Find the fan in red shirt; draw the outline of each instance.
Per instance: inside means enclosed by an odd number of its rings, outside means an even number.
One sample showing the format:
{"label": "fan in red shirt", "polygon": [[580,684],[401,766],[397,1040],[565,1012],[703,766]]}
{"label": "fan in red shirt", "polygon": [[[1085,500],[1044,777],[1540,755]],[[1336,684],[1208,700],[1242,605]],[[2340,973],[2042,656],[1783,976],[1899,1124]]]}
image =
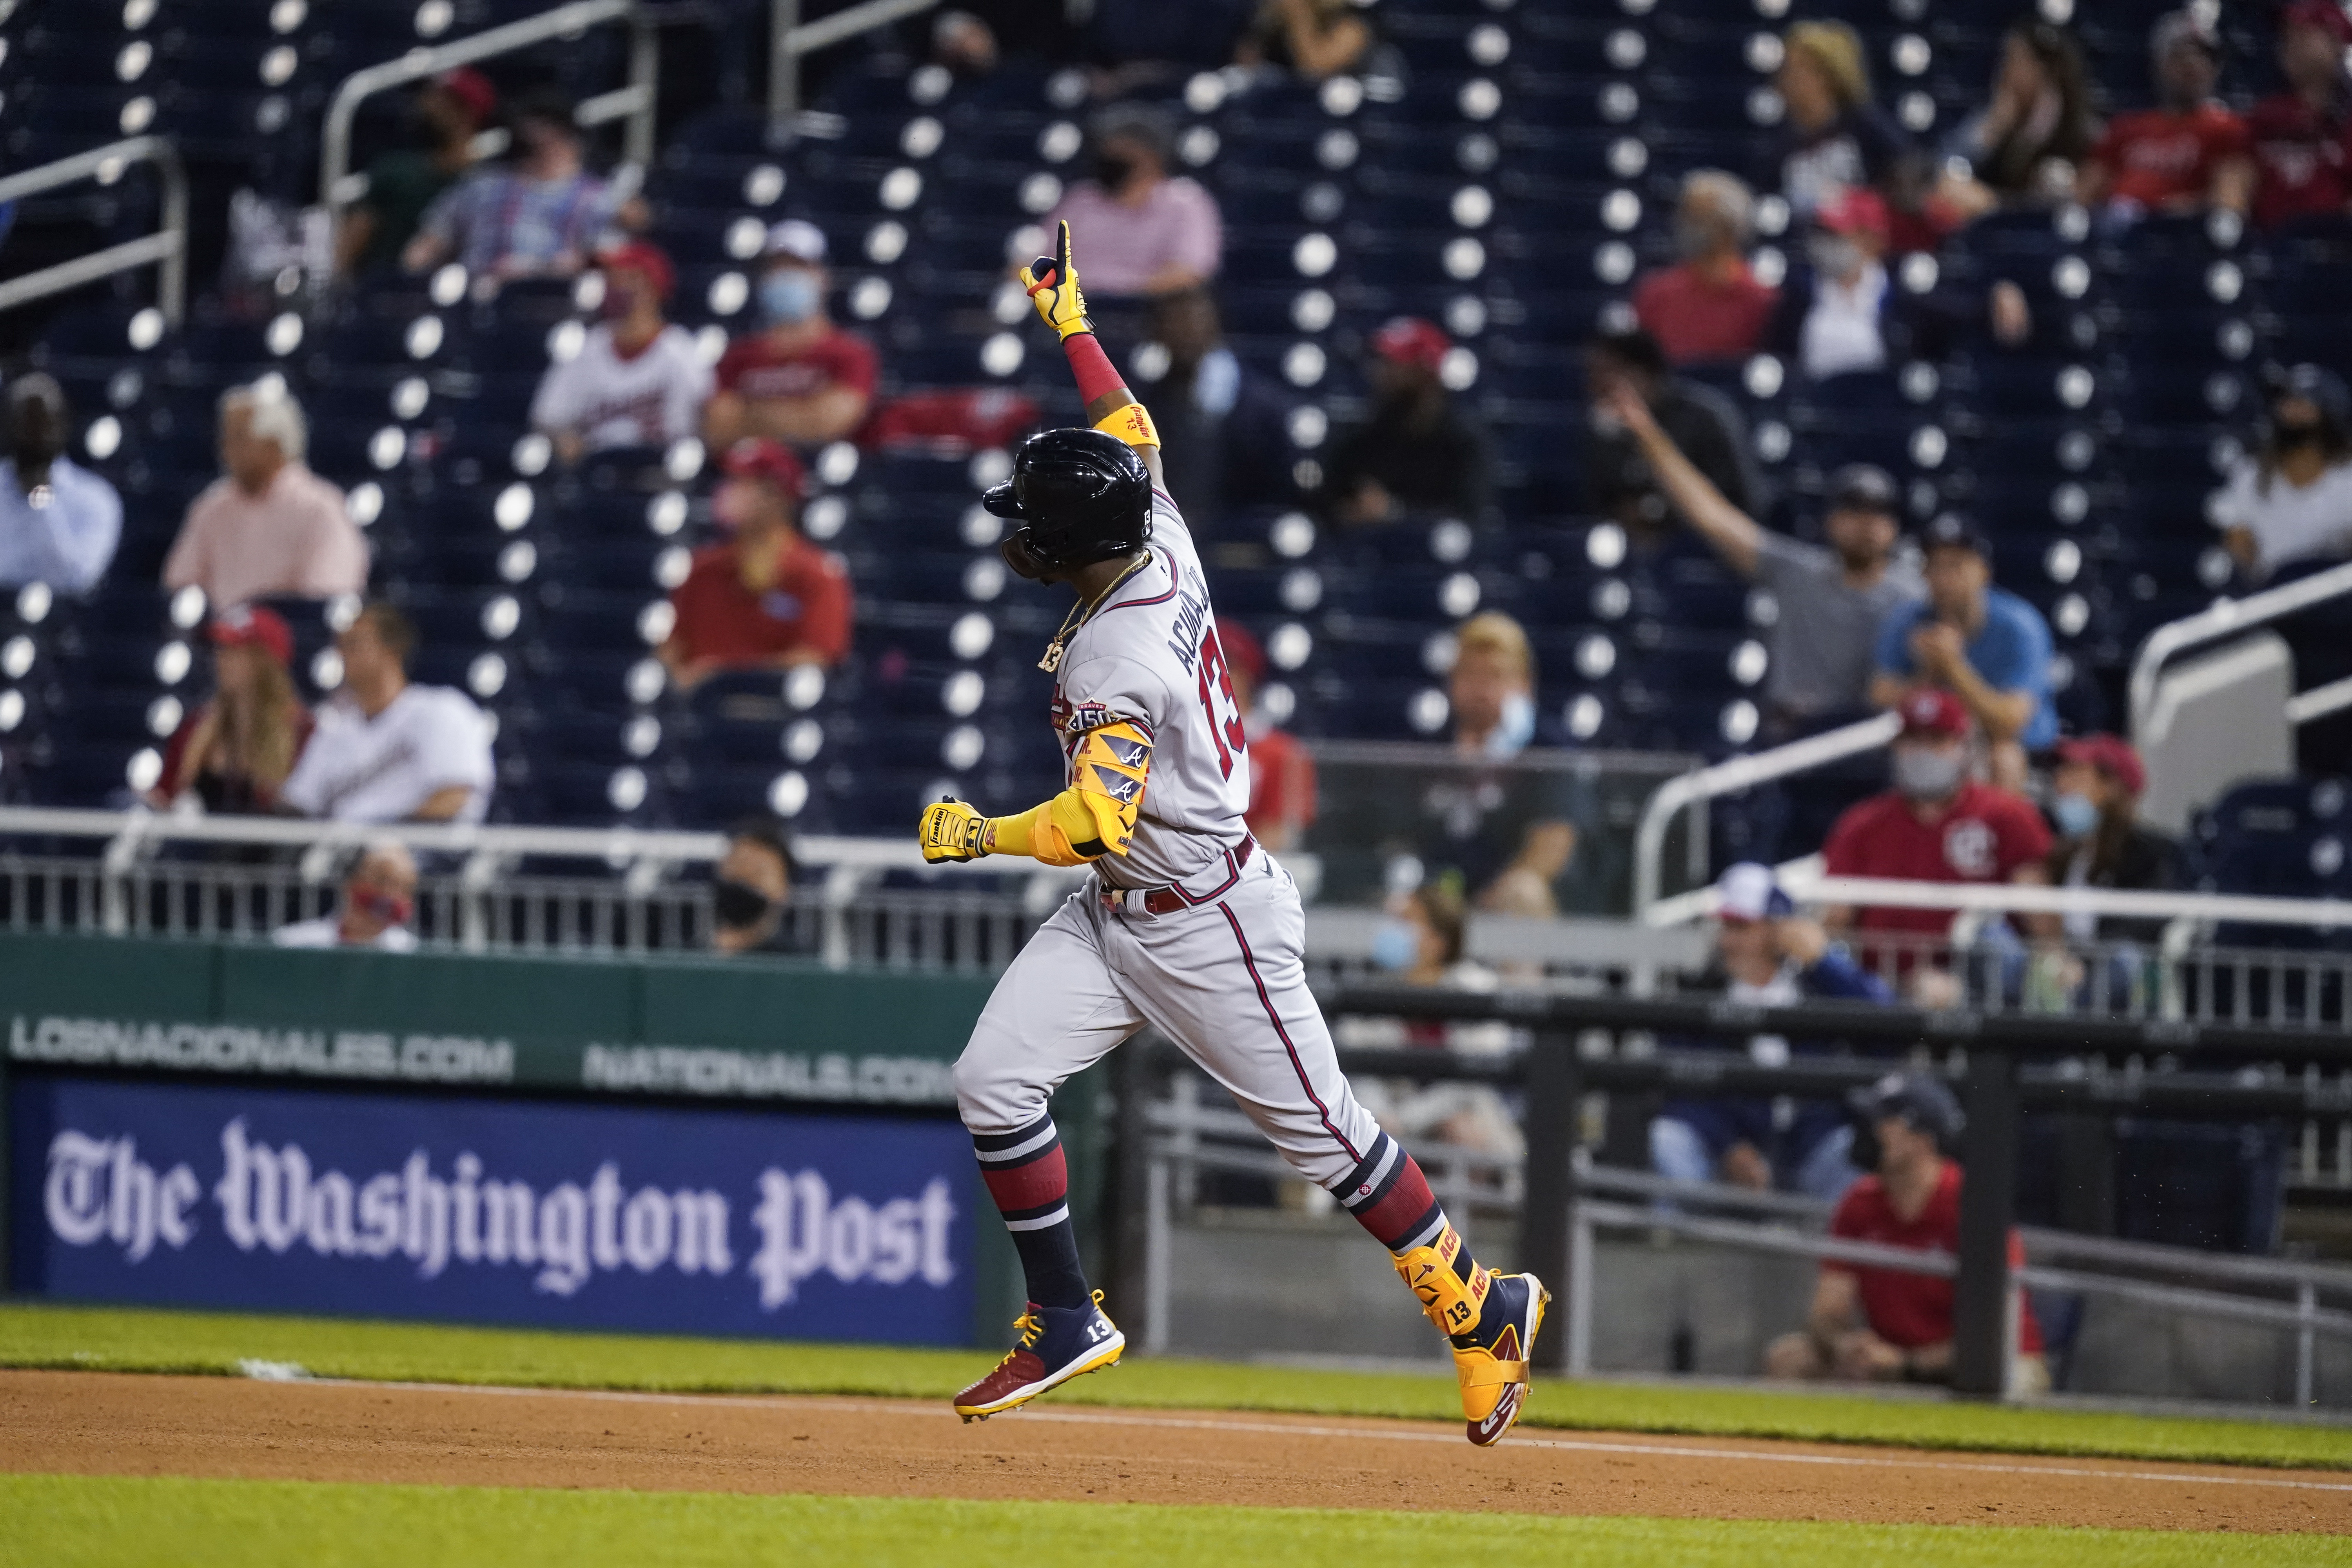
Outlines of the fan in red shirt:
{"label": "fan in red shirt", "polygon": [[679,689],[689,689],[721,670],[781,668],[803,664],[831,666],[845,656],[851,635],[854,595],[841,558],[807,542],[797,531],[795,515],[805,484],[804,470],[790,449],[772,440],[746,440],[730,450],[723,463],[728,478],[715,500],[714,511],[735,532],[730,542],[698,552],[687,579],[672,593],[673,628],[657,652]]}
{"label": "fan in red shirt", "polygon": [[[1919,687],[1904,698],[1899,707],[1903,727],[1891,750],[1895,788],[1855,804],[1837,820],[1822,850],[1827,875],[1938,882],[2045,884],[2051,834],[2040,812],[2020,795],[1971,779],[1970,719],[1959,698],[1939,689]],[[1831,930],[1945,934],[1954,917],[1950,910],[1834,906],[1824,910],[1824,924]]]}
{"label": "fan in red shirt", "polygon": [[[1928,1074],[1893,1074],[1853,1097],[1858,1163],[1875,1142],[1874,1170],[1852,1184],[1833,1213],[1829,1234],[1835,1238],[1922,1252],[1958,1254],[1962,1171],[1953,1158],[1965,1121],[1950,1090]],[[1953,1279],[1824,1259],[1805,1328],[1775,1340],[1766,1351],[1766,1374],[1778,1378],[1941,1383],[1950,1378],[1955,1289]],[[2010,1391],[2039,1394],[2049,1387],[2042,1334],[2029,1303],[2023,1305]],[[2023,1264],[2021,1242],[2013,1231],[2009,1244],[2011,1268]]]}
{"label": "fan in red shirt", "polygon": [[1235,705],[1245,718],[1252,784],[1244,819],[1252,833],[1267,850],[1277,853],[1298,847],[1306,827],[1315,819],[1317,803],[1317,778],[1313,757],[1297,739],[1277,727],[1279,721],[1257,702],[1266,668],[1264,651],[1255,636],[1238,621],[1220,616],[1216,633],[1234,685]]}
{"label": "fan in red shirt", "polygon": [[2246,213],[2254,178],[2246,123],[2212,97],[2221,65],[2220,39],[2211,24],[2185,9],[2159,17],[2151,33],[2152,63],[2160,108],[2116,115],[2086,161],[2081,175],[2079,195],[2086,206],[2111,204],[2127,210],[2190,216],[2210,206]]}
{"label": "fan in red shirt", "polygon": [[2352,20],[2334,0],[2296,0],[2281,12],[2276,58],[2288,89],[2259,102],[2247,118],[2257,170],[2254,219],[2266,228],[2298,216],[2344,214],[2352,204],[2352,86],[2345,68],[2346,51],[2352,47]]}
{"label": "fan in red shirt", "polygon": [[822,231],[804,220],[789,219],[773,226],[766,246],[766,268],[758,283],[755,301],[765,328],[731,342],[715,369],[716,390],[703,411],[703,437],[710,447],[720,450],[745,437],[762,437],[808,447],[846,437],[866,420],[877,378],[875,351],[864,339],[838,328],[825,313],[827,243]]}
{"label": "fan in red shirt", "polygon": [[1684,179],[1674,233],[1683,258],[1677,265],[1649,273],[1637,283],[1633,303],[1638,322],[1656,339],[1671,363],[1681,364],[1744,359],[1756,350],[1779,300],[1779,290],[1757,279],[1744,255],[1751,232],[1752,195],[1745,183],[1719,170],[1697,170]]}

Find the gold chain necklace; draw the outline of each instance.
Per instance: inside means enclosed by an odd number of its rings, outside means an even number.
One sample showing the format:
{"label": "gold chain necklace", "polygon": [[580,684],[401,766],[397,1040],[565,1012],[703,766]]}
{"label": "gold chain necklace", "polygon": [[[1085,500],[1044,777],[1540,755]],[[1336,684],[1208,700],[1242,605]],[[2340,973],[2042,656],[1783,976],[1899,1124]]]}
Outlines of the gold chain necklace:
{"label": "gold chain necklace", "polygon": [[1083,600],[1073,605],[1036,667],[1047,674],[1055,674],[1064,657],[1067,641],[1081,628],[1095,608],[1108,602],[1122,585],[1152,560],[1151,552],[1148,550],[1091,602]]}

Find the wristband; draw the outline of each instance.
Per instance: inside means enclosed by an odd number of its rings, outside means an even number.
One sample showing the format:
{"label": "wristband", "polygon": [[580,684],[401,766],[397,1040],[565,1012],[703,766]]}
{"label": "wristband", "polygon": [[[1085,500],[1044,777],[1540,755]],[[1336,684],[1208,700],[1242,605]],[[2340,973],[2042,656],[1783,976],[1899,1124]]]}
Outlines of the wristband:
{"label": "wristband", "polygon": [[1124,391],[1124,382],[1092,331],[1082,330],[1066,336],[1061,342],[1076,379],[1082,405],[1091,406],[1096,399]]}
{"label": "wristband", "polygon": [[1147,408],[1139,403],[1129,403],[1096,423],[1095,429],[1116,437],[1131,447],[1158,448],[1161,444]]}

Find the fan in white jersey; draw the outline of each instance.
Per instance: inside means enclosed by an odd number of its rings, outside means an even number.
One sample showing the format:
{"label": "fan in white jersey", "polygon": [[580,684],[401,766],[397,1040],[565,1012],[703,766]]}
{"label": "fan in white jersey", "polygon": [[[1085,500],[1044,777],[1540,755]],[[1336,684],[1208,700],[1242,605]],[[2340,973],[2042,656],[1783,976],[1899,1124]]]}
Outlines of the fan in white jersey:
{"label": "fan in white jersey", "polygon": [[1046,921],[1000,979],[954,1071],[959,1105],[988,1185],[1022,1259],[1029,1297],[1015,1350],[953,1402],[967,1421],[1013,1409],[1060,1384],[1118,1361],[1125,1341],[1086,1283],[1067,1202],[1066,1168],[1047,1102],[1055,1088],[1150,1024],[1223,1087],[1301,1175],[1324,1186],[1381,1244],[1454,1351],[1470,1441],[1491,1445],[1518,1418],[1528,1386],[1528,1357],[1549,1296],[1531,1275],[1497,1276],[1475,1264],[1414,1162],[1363,1109],[1341,1071],[1303,968],[1304,922],[1295,883],[1249,836],[1247,742],[1198,554],[1163,482],[1154,425],[1103,353],[1085,313],[1065,223],[1056,256],[1022,273],[1043,318],[1060,333],[1094,429],[1048,430],[1022,445],[1010,480],[987,493],[986,508],[1013,524],[999,549],[1023,578],[1070,585],[1077,600],[1039,663],[1057,679],[1051,716],[1066,759],[1066,789],[1027,812],[992,817],[954,798],[927,807],[919,832],[929,860],[1016,854],[1094,873]]}
{"label": "fan in white jersey", "polygon": [[698,432],[702,406],[712,392],[712,372],[688,331],[664,320],[663,306],[674,285],[674,271],[666,255],[651,244],[634,242],[605,251],[598,258],[604,282],[602,321],[588,330],[576,353],[550,366],[534,397],[530,416],[534,426],[551,436],[567,461],[588,450],[629,446],[663,446]]}

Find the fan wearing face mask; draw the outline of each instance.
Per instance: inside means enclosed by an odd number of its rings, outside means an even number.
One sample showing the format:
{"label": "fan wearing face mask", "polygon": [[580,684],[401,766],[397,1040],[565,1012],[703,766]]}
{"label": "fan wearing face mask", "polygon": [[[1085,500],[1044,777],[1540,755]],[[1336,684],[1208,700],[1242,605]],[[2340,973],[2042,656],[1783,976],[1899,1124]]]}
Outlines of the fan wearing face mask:
{"label": "fan wearing face mask", "polygon": [[715,370],[716,391],[703,411],[703,439],[715,450],[757,437],[806,448],[846,437],[866,421],[878,374],[875,351],[864,338],[835,326],[826,312],[828,245],[824,232],[803,219],[787,219],[771,227],[765,248],[765,262],[751,301],[762,324],[760,331],[733,339]]}
{"label": "fan wearing face mask", "polygon": [[2260,582],[2287,564],[2352,555],[2352,393],[2339,375],[2316,364],[2297,364],[2274,379],[2262,445],[2235,462],[2227,483],[2209,504],[2209,515],[2222,532],[2224,545],[2251,580]]}
{"label": "fan wearing face mask", "polygon": [[[2047,885],[2051,835],[2041,813],[2020,794],[1974,780],[1973,726],[1969,709],[1949,691],[1922,686],[1910,691],[1899,704],[1903,726],[1891,750],[1894,788],[1861,802],[1840,817],[1822,849],[1827,875],[1950,883]],[[1822,924],[1832,935],[1852,932],[1925,939],[1947,936],[1955,915],[1951,910],[1836,905],[1822,910]],[[1910,956],[1899,953],[1892,967],[1907,973]],[[1874,959],[1865,941],[1863,955]]]}
{"label": "fan wearing face mask", "polygon": [[588,331],[577,353],[551,366],[532,400],[531,424],[551,437],[560,456],[569,463],[591,449],[656,446],[694,435],[713,379],[688,331],[666,321],[662,308],[674,286],[674,271],[667,255],[650,244],[635,242],[606,249],[596,263],[604,277],[603,320]]}
{"label": "fan wearing face mask", "polygon": [[1746,256],[1753,230],[1753,195],[1745,182],[1722,170],[1702,169],[1688,174],[1682,182],[1673,232],[1679,262],[1643,276],[1636,287],[1633,301],[1637,320],[1674,364],[1743,360],[1756,350],[1778,298],[1778,289],[1758,279]]}
{"label": "fan wearing face mask", "polygon": [[1120,102],[1102,110],[1088,130],[1092,156],[1091,177],[1076,182],[1043,223],[1049,236],[1065,221],[1086,256],[1088,300],[1108,305],[1201,287],[1217,273],[1222,253],[1222,219],[1214,197],[1195,180],[1169,173],[1175,155],[1175,125],[1166,111],[1150,105]]}
{"label": "fan wearing face mask", "polygon": [[[2047,811],[2058,838],[2046,862],[2049,879],[2057,886],[2164,891],[2179,884],[2179,852],[2175,841],[2137,820],[2137,805],[2146,786],[2146,771],[2136,748],[2119,736],[2101,733],[2063,741],[2057,746]],[[2164,922],[2078,914],[2029,916],[2027,922],[2036,937],[2149,941],[2158,936]]]}
{"label": "fan wearing face mask", "polygon": [[278,928],[271,935],[275,946],[302,948],[361,947],[393,952],[414,952],[418,941],[408,924],[413,917],[418,874],[414,856],[401,841],[386,839],[368,847],[345,881],[339,912]]}
{"label": "fan wearing face mask", "polygon": [[794,864],[789,837],[781,821],[762,816],[739,822],[730,831],[726,850],[714,868],[712,887],[714,925],[709,942],[713,952],[730,957],[751,953],[805,953],[809,948],[786,921],[793,891]]}

